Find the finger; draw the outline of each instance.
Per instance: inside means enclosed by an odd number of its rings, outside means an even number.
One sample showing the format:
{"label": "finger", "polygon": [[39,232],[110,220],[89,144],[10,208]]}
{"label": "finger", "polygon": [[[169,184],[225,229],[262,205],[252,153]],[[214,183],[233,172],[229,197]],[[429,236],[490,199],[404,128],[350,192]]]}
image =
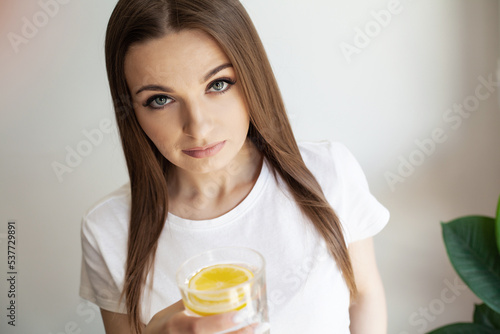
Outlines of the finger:
{"label": "finger", "polygon": [[226,313],[217,315],[202,317],[190,316],[183,312],[179,312],[172,317],[170,323],[170,328],[173,333],[186,333],[207,334],[211,334],[227,330],[237,325],[233,321],[234,314],[230,314]]}
{"label": "finger", "polygon": [[232,317],[232,321],[236,329],[232,331],[226,334],[262,334],[267,333],[268,328],[262,325],[257,322],[252,322],[251,311],[249,314],[248,310],[240,310],[242,311],[232,312],[227,315]]}
{"label": "finger", "polygon": [[250,325],[252,326],[247,326],[243,328],[237,330],[229,333],[227,334],[254,334],[254,325]]}
{"label": "finger", "polygon": [[196,333],[205,334],[211,334],[217,332],[226,330],[236,326],[238,324],[233,321],[236,312],[231,312],[229,313],[225,313],[211,316],[207,316],[198,318],[195,325]]}
{"label": "finger", "polygon": [[267,321],[262,323],[254,323],[232,332],[228,333],[229,334],[250,334],[248,333],[255,334],[269,334],[270,329],[270,325]]}

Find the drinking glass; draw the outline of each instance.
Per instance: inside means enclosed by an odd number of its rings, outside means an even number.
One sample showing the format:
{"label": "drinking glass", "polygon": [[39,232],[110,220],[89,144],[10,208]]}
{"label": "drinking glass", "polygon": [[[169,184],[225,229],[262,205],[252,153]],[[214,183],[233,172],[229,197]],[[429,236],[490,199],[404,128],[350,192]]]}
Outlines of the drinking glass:
{"label": "drinking glass", "polygon": [[195,256],[183,263],[177,271],[176,278],[187,314],[191,316],[205,316],[234,311],[238,311],[245,320],[240,324],[229,330],[218,333],[220,334],[233,331],[251,324],[258,324],[255,333],[270,334],[268,313],[265,274],[265,261],[262,255],[253,249],[241,247],[224,247],[211,250]]}

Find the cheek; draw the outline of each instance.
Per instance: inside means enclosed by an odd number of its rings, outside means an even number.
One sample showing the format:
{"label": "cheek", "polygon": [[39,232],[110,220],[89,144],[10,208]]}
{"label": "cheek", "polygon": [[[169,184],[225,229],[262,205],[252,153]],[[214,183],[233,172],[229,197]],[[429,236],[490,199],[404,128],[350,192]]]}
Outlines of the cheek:
{"label": "cheek", "polygon": [[248,128],[250,120],[249,114],[247,110],[246,106],[243,102],[242,97],[233,100],[230,107],[228,108],[229,114],[226,119],[228,124],[236,130],[236,128],[241,131],[243,129]]}
{"label": "cheek", "polygon": [[247,133],[250,123],[250,117],[248,112],[244,106],[243,105],[242,110],[243,110],[240,116],[240,120],[242,128],[244,131],[243,135],[246,137]]}
{"label": "cheek", "polygon": [[248,115],[244,109],[238,109],[232,108],[229,112],[230,114],[225,117],[224,120],[223,126],[226,132],[230,133],[232,138],[237,142],[239,142],[246,138],[250,121]]}
{"label": "cheek", "polygon": [[150,122],[147,117],[145,117],[141,114],[136,113],[136,117],[139,124],[142,129],[147,136],[154,142],[155,142],[155,132],[154,123]]}
{"label": "cheek", "polygon": [[141,127],[150,140],[153,142],[160,152],[164,153],[167,148],[172,145],[173,136],[175,132],[171,125],[172,123],[161,120],[162,117],[152,117],[141,115],[136,115],[137,119]]}

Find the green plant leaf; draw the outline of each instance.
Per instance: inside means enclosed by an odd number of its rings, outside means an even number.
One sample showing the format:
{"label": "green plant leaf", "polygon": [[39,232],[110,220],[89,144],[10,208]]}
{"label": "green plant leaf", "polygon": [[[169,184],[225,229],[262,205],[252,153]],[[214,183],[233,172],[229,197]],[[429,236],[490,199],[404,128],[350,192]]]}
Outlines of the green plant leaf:
{"label": "green plant leaf", "polygon": [[485,304],[475,305],[474,318],[474,323],[484,325],[496,329],[500,329],[500,313],[496,312],[490,308]]}
{"label": "green plant leaf", "polygon": [[468,216],[456,219],[448,223],[442,223],[443,238],[445,243],[448,255],[453,266],[461,278],[478,297],[491,308],[496,312],[500,314],[500,257],[496,246],[495,229],[495,219],[482,216]]}
{"label": "green plant leaf", "polygon": [[500,255],[500,197],[499,197],[496,214],[496,229],[495,227],[496,233],[496,239],[497,247]]}
{"label": "green plant leaf", "polygon": [[468,323],[457,323],[449,325],[437,329],[427,334],[499,334],[500,331],[491,328],[476,324]]}

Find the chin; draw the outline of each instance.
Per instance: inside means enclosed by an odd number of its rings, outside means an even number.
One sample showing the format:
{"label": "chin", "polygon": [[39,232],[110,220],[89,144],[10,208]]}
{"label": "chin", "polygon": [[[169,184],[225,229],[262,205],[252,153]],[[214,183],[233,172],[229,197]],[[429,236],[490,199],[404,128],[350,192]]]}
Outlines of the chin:
{"label": "chin", "polygon": [[215,156],[208,158],[200,159],[196,159],[187,157],[189,161],[185,164],[185,170],[190,172],[202,174],[218,171],[225,168],[233,160],[226,156]]}

